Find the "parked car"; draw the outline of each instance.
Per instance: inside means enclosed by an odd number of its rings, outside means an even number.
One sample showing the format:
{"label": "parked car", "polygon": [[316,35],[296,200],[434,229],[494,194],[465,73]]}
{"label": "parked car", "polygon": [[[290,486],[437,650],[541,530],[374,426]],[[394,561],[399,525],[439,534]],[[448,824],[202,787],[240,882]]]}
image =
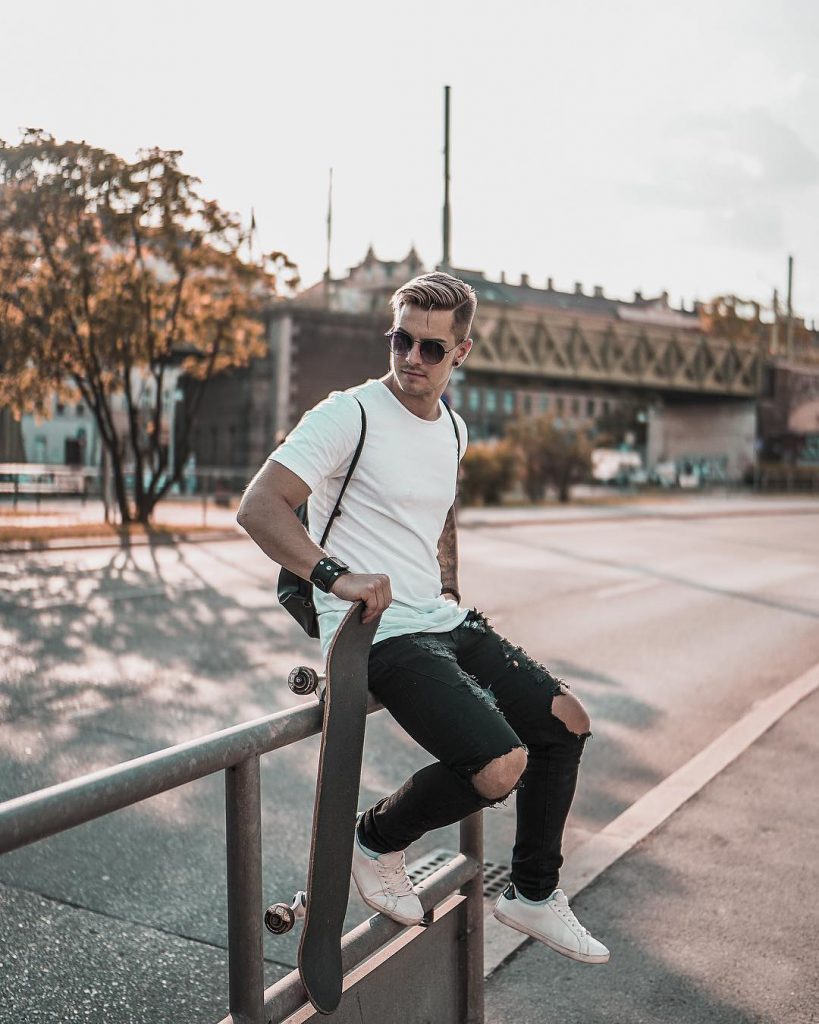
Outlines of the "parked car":
{"label": "parked car", "polygon": [[605,483],[615,483],[620,484],[629,482],[632,478],[632,473],[643,470],[642,459],[637,451],[625,451],[617,449],[597,448],[592,451],[592,476],[594,480]]}

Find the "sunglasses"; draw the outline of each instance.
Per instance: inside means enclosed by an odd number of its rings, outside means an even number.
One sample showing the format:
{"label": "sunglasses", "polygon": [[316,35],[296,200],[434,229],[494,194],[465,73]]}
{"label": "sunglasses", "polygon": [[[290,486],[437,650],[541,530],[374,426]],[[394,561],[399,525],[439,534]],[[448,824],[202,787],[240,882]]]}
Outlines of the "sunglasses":
{"label": "sunglasses", "polygon": [[[406,358],[412,350],[415,340],[408,332],[400,328],[396,328],[386,332],[385,336],[388,340],[390,348],[393,354],[401,358]],[[446,354],[454,350],[457,345],[447,349],[439,340],[428,339],[418,341],[421,358],[424,363],[433,365],[441,362]]]}

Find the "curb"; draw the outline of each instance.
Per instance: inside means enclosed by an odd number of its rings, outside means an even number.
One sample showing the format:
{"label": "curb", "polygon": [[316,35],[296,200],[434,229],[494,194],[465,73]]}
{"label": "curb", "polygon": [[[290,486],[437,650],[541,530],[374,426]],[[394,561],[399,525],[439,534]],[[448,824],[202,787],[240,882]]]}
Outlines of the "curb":
{"label": "curb", "polygon": [[171,533],[162,533],[154,537],[140,535],[130,538],[124,543],[120,539],[106,537],[72,538],[56,538],[46,541],[28,541],[14,542],[0,546],[0,555],[45,553],[51,551],[63,551],[89,549],[114,548],[122,550],[140,546],[175,546],[182,543],[204,543],[208,542],[246,539],[244,535],[234,530],[215,530],[189,533],[183,531]]}
{"label": "curb", "polygon": [[688,512],[675,512],[660,510],[625,512],[618,511],[611,514],[595,509],[590,514],[580,515],[529,517],[502,519],[489,519],[459,520],[458,525],[459,529],[484,529],[507,528],[519,526],[549,525],[604,524],[656,519],[675,521],[696,521],[706,519],[718,519],[808,515],[819,515],[819,501],[815,508],[796,508],[719,510]]}
{"label": "curb", "polygon": [[[798,704],[819,689],[819,662],[801,675],[767,697],[754,702],[742,717],[691,759],[642,796],[610,823],[572,852],[561,885],[571,900],[602,875],[617,861],[658,828],[735,761]],[[499,923],[489,910],[485,923],[485,947],[484,978],[489,979],[520,946],[532,939]]]}

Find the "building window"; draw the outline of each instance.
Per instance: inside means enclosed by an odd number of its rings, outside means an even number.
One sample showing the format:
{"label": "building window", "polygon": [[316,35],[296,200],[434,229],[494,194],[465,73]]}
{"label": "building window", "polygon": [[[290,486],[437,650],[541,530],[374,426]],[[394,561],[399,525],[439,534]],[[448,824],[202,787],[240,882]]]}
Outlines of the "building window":
{"label": "building window", "polygon": [[589,417],[593,417],[595,412],[596,404],[595,399],[587,399],[586,404],[586,415]]}
{"label": "building window", "polygon": [[564,414],[565,406],[565,401],[564,396],[558,396],[556,399],[556,409],[559,416],[561,416]]}
{"label": "building window", "polygon": [[580,398],[573,398],[571,404],[571,409],[572,415],[577,416],[580,412]]}
{"label": "building window", "polygon": [[76,405],[76,416],[80,417],[84,416],[85,412],[85,404],[81,402]]}
{"label": "building window", "polygon": [[602,412],[604,415],[608,415],[610,411],[610,404],[609,400],[602,400]]}
{"label": "building window", "polygon": [[494,413],[497,408],[497,392],[493,389],[488,389],[485,394],[484,408],[487,413]]}
{"label": "building window", "polygon": [[56,407],[56,414],[59,416],[64,415],[65,411],[65,404],[62,402],[57,402]]}
{"label": "building window", "polygon": [[515,407],[515,393],[508,391],[503,394],[503,410],[505,414],[510,415],[514,413]]}
{"label": "building window", "polygon": [[546,413],[549,408],[549,396],[543,392],[539,397],[539,401],[540,409],[541,413]]}
{"label": "building window", "polygon": [[532,396],[529,394],[525,394],[522,398],[522,408],[523,414],[527,416],[531,415],[532,411]]}
{"label": "building window", "polygon": [[480,389],[476,387],[469,388],[469,410],[472,412],[477,412],[480,408]]}

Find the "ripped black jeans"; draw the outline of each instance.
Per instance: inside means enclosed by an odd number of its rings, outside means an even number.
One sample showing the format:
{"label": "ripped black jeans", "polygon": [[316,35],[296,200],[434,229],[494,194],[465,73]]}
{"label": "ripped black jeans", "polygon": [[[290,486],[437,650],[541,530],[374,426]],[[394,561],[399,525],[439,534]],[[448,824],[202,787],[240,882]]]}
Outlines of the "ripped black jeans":
{"label": "ripped black jeans", "polygon": [[551,711],[552,701],[565,686],[538,663],[496,633],[481,614],[472,610],[460,626],[448,633],[421,633],[387,639],[373,646],[369,664],[369,689],[413,739],[439,760],[415,773],[397,792],[377,803],[364,814],[359,831],[363,844],[378,853],[402,850],[429,830],[454,823],[495,801],[480,796],[470,778],[493,760],[522,745],[528,752],[528,764],[516,791],[517,828],[510,876],[517,889],[528,899],[546,899],[558,884],[564,827],[574,795],[580,759],[587,736],[574,735]]}

